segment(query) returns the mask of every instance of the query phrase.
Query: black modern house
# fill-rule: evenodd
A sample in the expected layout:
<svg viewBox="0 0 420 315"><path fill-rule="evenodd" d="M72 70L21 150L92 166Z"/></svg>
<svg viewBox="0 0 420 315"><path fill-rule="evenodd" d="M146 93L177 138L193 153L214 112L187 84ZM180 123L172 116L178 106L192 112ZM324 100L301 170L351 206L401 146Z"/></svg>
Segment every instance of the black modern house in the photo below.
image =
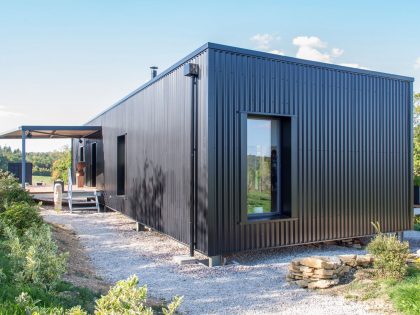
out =
<svg viewBox="0 0 420 315"><path fill-rule="evenodd" d="M90 121L85 126L101 126L101 137L73 139L73 166L82 159L86 164L86 184L104 192L104 203L107 208L118 211L151 228L166 234L215 259L225 254L241 251L285 246L359 237L374 234L371 222L379 221L384 232L397 232L412 228L412 110L413 78L315 62L216 44L207 43Z"/></svg>

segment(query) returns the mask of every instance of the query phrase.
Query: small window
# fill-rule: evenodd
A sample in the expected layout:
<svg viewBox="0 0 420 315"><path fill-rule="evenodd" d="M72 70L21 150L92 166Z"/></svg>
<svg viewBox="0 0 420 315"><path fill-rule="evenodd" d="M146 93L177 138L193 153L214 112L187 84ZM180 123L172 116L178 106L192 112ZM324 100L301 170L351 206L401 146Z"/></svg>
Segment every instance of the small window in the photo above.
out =
<svg viewBox="0 0 420 315"><path fill-rule="evenodd" d="M247 212L248 218L276 217L287 218L291 216L290 201L290 168L291 164L290 153L290 119L286 118L273 119L269 118L252 117L248 117L247 122Z"/></svg>
<svg viewBox="0 0 420 315"><path fill-rule="evenodd" d="M85 161L84 148L83 146L80 147L79 160L80 162L84 162Z"/></svg>
<svg viewBox="0 0 420 315"><path fill-rule="evenodd" d="M117 137L117 195L125 195L125 189L126 163L126 142L125 135L124 135Z"/></svg>

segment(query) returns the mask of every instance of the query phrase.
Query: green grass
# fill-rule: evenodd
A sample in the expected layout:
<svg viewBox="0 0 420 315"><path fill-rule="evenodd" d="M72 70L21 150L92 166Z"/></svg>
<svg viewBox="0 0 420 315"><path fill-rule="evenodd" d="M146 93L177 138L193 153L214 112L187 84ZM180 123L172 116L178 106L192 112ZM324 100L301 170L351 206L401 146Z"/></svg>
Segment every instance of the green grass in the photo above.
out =
<svg viewBox="0 0 420 315"><path fill-rule="evenodd" d="M403 280L381 280L365 281L355 280L348 285L345 293L345 297L350 299L363 301L378 298L385 299L389 298L396 310L397 310L404 314L409 315L420 314L420 268L410 267L406 276Z"/></svg>
<svg viewBox="0 0 420 315"><path fill-rule="evenodd" d="M37 182L42 182L46 184L46 185L50 185L53 184L53 179L49 176L34 176L33 175L32 180L33 185L36 185Z"/></svg>
<svg viewBox="0 0 420 315"><path fill-rule="evenodd" d="M388 283L390 290L389 295L395 306L398 310L405 314L420 314L420 269L416 268L410 268L407 277L402 281L389 281Z"/></svg>
<svg viewBox="0 0 420 315"><path fill-rule="evenodd" d="M248 213L254 213L254 208L257 207L263 207L263 211L264 213L271 212L271 198L270 193L267 193L255 191L248 191L247 201L248 205Z"/></svg>

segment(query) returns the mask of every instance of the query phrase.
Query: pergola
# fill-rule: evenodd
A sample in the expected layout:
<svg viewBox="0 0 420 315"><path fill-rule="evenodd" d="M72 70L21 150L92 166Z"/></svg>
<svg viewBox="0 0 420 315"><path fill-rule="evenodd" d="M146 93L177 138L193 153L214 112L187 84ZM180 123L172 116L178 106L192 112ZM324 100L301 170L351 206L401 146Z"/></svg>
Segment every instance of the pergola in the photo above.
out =
<svg viewBox="0 0 420 315"><path fill-rule="evenodd" d="M18 129L0 134L0 139L22 139L22 186L25 187L26 177L26 139L52 139L75 138L79 139L86 138L95 139L102 138L102 128L98 126L42 126L26 125L18 128Z"/></svg>

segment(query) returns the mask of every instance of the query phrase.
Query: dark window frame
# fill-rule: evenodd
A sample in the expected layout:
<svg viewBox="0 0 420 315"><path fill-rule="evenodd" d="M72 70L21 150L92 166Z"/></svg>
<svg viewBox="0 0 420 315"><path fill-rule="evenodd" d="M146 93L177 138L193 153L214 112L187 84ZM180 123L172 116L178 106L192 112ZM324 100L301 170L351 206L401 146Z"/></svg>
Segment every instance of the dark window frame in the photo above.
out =
<svg viewBox="0 0 420 315"><path fill-rule="evenodd" d="M85 154L84 145L81 145L79 148L79 162L85 162Z"/></svg>
<svg viewBox="0 0 420 315"><path fill-rule="evenodd" d="M126 179L127 171L127 140L126 133L117 137L117 150L116 148L117 160L116 158L117 165L116 169L117 173L116 180L117 180L116 185L116 190L117 196L122 197L124 197L126 193L126 183L127 177ZM124 156L120 158L121 150L121 145L123 145L123 152ZM123 162L124 171L121 174L121 167L120 162ZM123 139L123 143L121 143L121 139ZM120 161L121 158L124 161Z"/></svg>
<svg viewBox="0 0 420 315"><path fill-rule="evenodd" d="M293 115L283 115L264 113L248 112L239 112L240 118L240 159L241 163L240 168L240 196L241 224L250 224L265 221L283 221L298 220L297 177L297 130L296 117ZM286 216L278 212L255 214L248 215L247 185L248 181L248 168L247 149L248 145L247 128L248 118L265 119L285 121L288 121L289 125L290 139L290 178L289 182L290 188L289 194L290 204L289 214Z"/></svg>

